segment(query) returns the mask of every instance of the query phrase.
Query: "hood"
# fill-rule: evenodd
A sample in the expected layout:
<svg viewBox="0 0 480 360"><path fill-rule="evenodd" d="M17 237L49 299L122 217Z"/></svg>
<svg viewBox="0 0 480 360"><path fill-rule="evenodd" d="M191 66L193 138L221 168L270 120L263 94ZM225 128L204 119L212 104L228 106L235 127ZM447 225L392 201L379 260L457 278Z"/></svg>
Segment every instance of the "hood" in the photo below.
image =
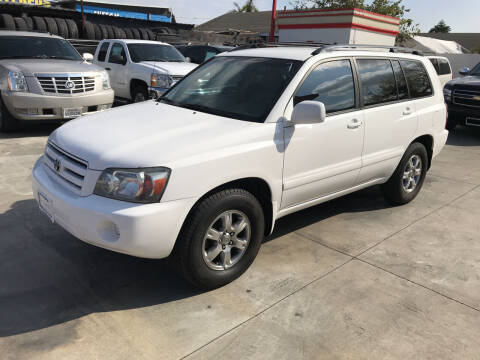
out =
<svg viewBox="0 0 480 360"><path fill-rule="evenodd" d="M82 117L67 123L51 134L49 140L64 150L88 162L90 169L103 170L110 167L126 168L170 166L176 161L188 162L188 158L203 155L212 157L223 148L242 145L246 142L250 143L255 140L256 129L262 124L230 119L151 101L129 105Z"/></svg>
<svg viewBox="0 0 480 360"><path fill-rule="evenodd" d="M33 76L37 73L76 73L99 72L104 71L102 68L90 63L82 61L75 61L51 59L6 59L0 60L0 64L11 71L20 71L26 76Z"/></svg>
<svg viewBox="0 0 480 360"><path fill-rule="evenodd" d="M480 76L466 76L462 77L456 78L452 80L447 84L451 87L455 87L454 86L459 88L463 86L470 87L476 87L480 92Z"/></svg>
<svg viewBox="0 0 480 360"><path fill-rule="evenodd" d="M175 76L184 76L186 75L198 66L198 65L185 62L160 62L144 61L139 63L140 64L156 71L166 73Z"/></svg>

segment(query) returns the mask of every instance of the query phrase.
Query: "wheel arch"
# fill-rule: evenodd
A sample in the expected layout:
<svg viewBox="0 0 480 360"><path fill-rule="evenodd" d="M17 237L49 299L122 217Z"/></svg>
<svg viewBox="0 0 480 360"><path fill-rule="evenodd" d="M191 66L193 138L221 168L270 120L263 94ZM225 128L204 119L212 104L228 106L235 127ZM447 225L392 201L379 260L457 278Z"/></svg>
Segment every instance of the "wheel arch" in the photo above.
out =
<svg viewBox="0 0 480 360"><path fill-rule="evenodd" d="M426 150L427 150L428 160L428 168L426 169L430 169L432 163L434 144L434 139L432 135L427 134L418 137L412 141L412 145L414 143L420 143L425 146Z"/></svg>
<svg viewBox="0 0 480 360"><path fill-rule="evenodd" d="M274 218L272 199L272 191L270 186L264 179L256 177L248 177L245 178L234 180L217 186L209 191L199 198L195 204L191 208L184 221L184 225L200 203L203 200L213 194L226 189L230 189L234 188L246 190L256 197L260 204L264 213L265 225L265 236L268 236L272 230Z"/></svg>
<svg viewBox="0 0 480 360"><path fill-rule="evenodd" d="M132 78L130 81L130 96L132 100L134 95L133 93L134 89L138 86L145 86L148 90L148 85L146 81L138 78Z"/></svg>

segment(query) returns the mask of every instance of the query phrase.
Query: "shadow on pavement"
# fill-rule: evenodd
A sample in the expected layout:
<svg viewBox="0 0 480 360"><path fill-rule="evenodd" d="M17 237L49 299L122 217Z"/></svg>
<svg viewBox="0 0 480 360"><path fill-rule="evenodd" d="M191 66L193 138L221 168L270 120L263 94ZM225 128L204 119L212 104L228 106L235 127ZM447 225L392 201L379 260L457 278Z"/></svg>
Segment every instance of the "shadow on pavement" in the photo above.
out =
<svg viewBox="0 0 480 360"><path fill-rule="evenodd" d="M55 123L35 123L29 122L31 123L24 123L20 125L20 129L18 131L10 133L0 133L0 139L13 138L20 138L39 137L48 136L56 129L63 124Z"/></svg>
<svg viewBox="0 0 480 360"><path fill-rule="evenodd" d="M480 127L473 127L457 126L454 131L450 132L449 139L448 137L447 143L448 145L465 147L472 146L480 146Z"/></svg>

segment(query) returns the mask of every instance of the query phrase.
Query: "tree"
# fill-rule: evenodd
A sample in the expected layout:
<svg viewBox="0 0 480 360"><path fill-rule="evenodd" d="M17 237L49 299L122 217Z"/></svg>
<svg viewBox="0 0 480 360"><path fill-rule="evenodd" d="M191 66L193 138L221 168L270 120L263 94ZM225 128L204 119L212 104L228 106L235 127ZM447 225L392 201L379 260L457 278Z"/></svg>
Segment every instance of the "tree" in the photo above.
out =
<svg viewBox="0 0 480 360"><path fill-rule="evenodd" d="M443 19L428 32L430 33L450 33L451 31L451 27L447 25Z"/></svg>
<svg viewBox="0 0 480 360"><path fill-rule="evenodd" d="M366 10L389 16L400 18L400 32L398 36L398 41L401 42L421 32L417 24L414 24L413 20L407 17L407 14L411 11L402 4L402 0L322 0L293 0L291 3L295 9L322 8L330 9L357 8Z"/></svg>
<svg viewBox="0 0 480 360"><path fill-rule="evenodd" d="M255 6L254 1L255 0L247 0L245 4L242 6L241 7L238 3L234 2L235 9L233 10L236 12L249 12L247 13L253 12L257 12L259 11L257 7Z"/></svg>

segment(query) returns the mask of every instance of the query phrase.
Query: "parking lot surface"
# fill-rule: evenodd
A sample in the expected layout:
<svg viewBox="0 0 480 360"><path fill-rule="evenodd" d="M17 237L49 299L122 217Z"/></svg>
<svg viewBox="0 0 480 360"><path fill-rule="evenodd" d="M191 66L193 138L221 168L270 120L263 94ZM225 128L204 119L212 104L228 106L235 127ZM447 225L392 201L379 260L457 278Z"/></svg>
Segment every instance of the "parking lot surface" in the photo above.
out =
<svg viewBox="0 0 480 360"><path fill-rule="evenodd" d="M418 198L411 204L401 207L391 207L383 199L378 186L280 219L273 235L266 240L253 266L238 280L221 289L203 293L193 289L170 270L166 262L133 258L84 244L48 220L38 209L31 192L31 168L43 150L51 127L34 127L20 134L0 135L0 353L3 360L18 359L262 359L479 359L480 349L480 129L458 128L450 137L446 148L435 161Z"/></svg>

